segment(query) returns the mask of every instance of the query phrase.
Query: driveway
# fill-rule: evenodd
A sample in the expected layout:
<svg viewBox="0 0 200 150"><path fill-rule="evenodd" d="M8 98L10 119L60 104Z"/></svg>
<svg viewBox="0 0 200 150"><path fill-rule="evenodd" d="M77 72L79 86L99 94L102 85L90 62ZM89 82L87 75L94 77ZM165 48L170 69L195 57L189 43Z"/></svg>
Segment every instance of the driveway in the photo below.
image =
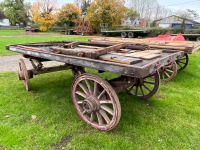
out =
<svg viewBox="0 0 200 150"><path fill-rule="evenodd" d="M31 69L33 68L29 60L29 59L24 58L22 55L12 55L10 56L6 56L0 57L0 72L14 71L18 71L19 69L19 65L18 61L19 59L23 59L25 62L27 69ZM53 61L49 61L47 62L42 62L44 66L45 67L49 67L57 65L59 65L64 64L59 62Z"/></svg>

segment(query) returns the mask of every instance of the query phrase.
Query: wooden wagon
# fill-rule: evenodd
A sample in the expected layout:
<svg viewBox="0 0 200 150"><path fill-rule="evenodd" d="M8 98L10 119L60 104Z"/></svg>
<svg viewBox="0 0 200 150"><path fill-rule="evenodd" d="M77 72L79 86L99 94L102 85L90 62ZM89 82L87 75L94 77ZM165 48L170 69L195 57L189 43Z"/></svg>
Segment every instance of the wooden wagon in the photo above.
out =
<svg viewBox="0 0 200 150"><path fill-rule="evenodd" d="M62 41L58 42L50 42L30 43L14 45L7 45L5 49L23 54L24 58L29 58L34 68L28 71L22 58L19 61L20 70L18 73L19 80L23 80L26 90L31 90L29 79L33 78L36 75L63 70L67 70L71 69L74 77L75 77L72 87L71 93L74 105L80 117L87 123L91 125L91 126L100 130L108 131L114 128L119 122L121 114L121 108L117 93L118 93L124 90L128 93L143 99L147 99L153 96L159 88L160 82L160 77L158 71L158 69L182 58L185 53L181 51L161 50L154 51L148 50L142 51L137 49L137 45L131 45L123 43L114 44L82 42ZM85 73L85 67L95 69L99 71L99 73L108 72L114 73L119 75L119 77L109 80L107 80L98 75L91 73ZM63 62L63 65L59 66L44 68L42 64L43 61L54 61ZM126 54L135 55L134 57L126 56ZM149 54L147 56L143 53ZM142 47L146 47L143 44Z"/></svg>

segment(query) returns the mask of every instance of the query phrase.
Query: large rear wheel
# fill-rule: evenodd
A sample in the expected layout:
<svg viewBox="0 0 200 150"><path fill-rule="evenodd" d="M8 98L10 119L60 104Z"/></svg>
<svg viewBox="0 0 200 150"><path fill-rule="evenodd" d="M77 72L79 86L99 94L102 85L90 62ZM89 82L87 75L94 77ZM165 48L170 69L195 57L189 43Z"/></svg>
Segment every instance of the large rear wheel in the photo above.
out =
<svg viewBox="0 0 200 150"><path fill-rule="evenodd" d="M89 124L93 127L99 129L99 130L108 131L114 128L118 123L120 119L121 115L121 107L116 93L109 83L106 80L99 76L91 73L84 73L76 78L72 86L72 96L74 105L79 115L85 122Z"/></svg>

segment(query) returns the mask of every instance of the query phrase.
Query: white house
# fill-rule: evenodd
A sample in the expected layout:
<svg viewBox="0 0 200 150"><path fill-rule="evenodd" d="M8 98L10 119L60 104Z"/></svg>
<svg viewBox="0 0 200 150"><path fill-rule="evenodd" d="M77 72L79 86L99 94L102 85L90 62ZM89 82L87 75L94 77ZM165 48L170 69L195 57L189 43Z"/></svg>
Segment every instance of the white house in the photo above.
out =
<svg viewBox="0 0 200 150"><path fill-rule="evenodd" d="M9 19L2 19L4 20L0 20L0 26L10 26L10 24Z"/></svg>

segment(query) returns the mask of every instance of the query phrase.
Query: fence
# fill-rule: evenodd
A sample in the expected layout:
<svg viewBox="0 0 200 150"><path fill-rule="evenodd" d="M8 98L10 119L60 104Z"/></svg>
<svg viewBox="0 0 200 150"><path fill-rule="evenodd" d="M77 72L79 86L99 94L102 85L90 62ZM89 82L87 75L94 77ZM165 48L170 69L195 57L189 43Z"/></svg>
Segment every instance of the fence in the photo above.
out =
<svg viewBox="0 0 200 150"><path fill-rule="evenodd" d="M0 30L22 30L24 29L17 26L0 26Z"/></svg>

